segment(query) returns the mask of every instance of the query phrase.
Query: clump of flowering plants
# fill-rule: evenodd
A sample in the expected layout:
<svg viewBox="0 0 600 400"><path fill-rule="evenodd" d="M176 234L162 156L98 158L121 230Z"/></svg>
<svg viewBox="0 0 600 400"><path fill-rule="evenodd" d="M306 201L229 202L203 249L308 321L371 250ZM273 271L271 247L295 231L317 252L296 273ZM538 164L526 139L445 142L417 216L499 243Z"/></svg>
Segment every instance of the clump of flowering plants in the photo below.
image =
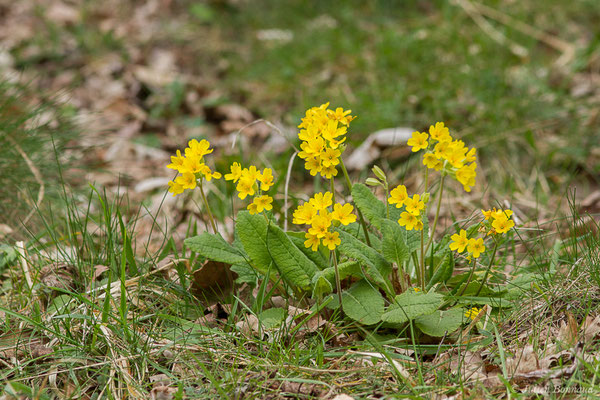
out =
<svg viewBox="0 0 600 400"><path fill-rule="evenodd" d="M238 280L252 284L270 280L282 291L292 296L309 297L364 325L383 324L394 328L411 321L424 333L431 336L445 336L457 330L463 324L479 320L487 307L477 308L502 292L493 289L488 282L500 246L515 226L510 209L482 210L482 216L475 221L453 224L452 232L435 239L444 191L450 179L458 182L460 190L470 192L476 184L477 170L476 149L455 138L442 121L430 126L428 132L414 132L407 144L420 159L423 176L421 187L410 188L399 182L392 184L383 170L375 165L372 170L374 174L363 183L352 183L344 164L343 157L348 132L354 117L349 109L331 108L327 103L307 110L299 126L300 157L308 174L323 180L329 190L305 195L293 210L292 221L296 229L287 232L280 228L282 216L273 214L274 193L269 193L274 185L275 175L271 169L234 162L224 176L234 187L245 208L235 216L235 240L231 244L217 232L203 189L203 182L222 177L204 164L204 156L212 152L207 141L191 141L183 157L178 150L169 166L182 174L169 184L174 196L188 189L200 188L206 211L215 231L186 239L186 245L202 257L229 265L238 275ZM386 198L378 198L369 186L382 188Z"/></svg>

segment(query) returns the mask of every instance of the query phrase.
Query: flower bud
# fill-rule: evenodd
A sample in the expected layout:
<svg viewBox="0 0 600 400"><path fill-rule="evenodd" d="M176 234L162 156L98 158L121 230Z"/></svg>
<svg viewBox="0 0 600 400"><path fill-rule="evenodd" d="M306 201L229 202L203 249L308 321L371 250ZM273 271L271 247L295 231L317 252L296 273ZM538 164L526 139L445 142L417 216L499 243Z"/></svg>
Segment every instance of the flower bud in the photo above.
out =
<svg viewBox="0 0 600 400"><path fill-rule="evenodd" d="M365 182L368 186L378 186L382 185L382 182L374 178L367 178Z"/></svg>
<svg viewBox="0 0 600 400"><path fill-rule="evenodd" d="M425 192L421 198L422 201L426 204L427 204L430 198L430 194L431 193L427 192L426 193Z"/></svg>
<svg viewBox="0 0 600 400"><path fill-rule="evenodd" d="M375 175L376 176L384 182L386 182L387 181L386 176L384 172L381 168L376 165L374 167L373 165L372 171Z"/></svg>

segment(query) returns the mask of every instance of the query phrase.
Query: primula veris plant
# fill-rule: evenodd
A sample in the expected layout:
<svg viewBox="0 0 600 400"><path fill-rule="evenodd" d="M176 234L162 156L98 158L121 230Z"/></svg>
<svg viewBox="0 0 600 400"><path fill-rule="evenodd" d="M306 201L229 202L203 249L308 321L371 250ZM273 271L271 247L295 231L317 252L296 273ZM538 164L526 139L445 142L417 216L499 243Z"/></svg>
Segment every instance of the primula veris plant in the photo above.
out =
<svg viewBox="0 0 600 400"><path fill-rule="evenodd" d="M404 182L389 183L386 172L373 165L373 175L363 183L352 183L344 165L343 155L351 123L356 117L343 108L332 108L326 103L308 110L299 125L300 157L307 175L323 180L329 190L298 196L303 198L293 210L292 221L296 229L285 233L279 226L280 218L273 210L274 194L267 193L274 187L275 173L269 168L261 169L254 165L245 167L234 161L225 174L225 180L236 193L236 208L246 208L236 214L235 241L231 245L217 231L186 239L186 246L203 257L227 264L239 275L238 280L252 284L268 279L291 297L306 294L364 325L384 323L397 328L412 320L420 331L431 336L446 336L472 320L480 312L467 296L496 295L487 282L500 245L515 227L511 209L482 210L482 217L475 223L453 226L454 232L435 238L447 176L459 183L458 190L469 192L476 186L477 168L476 150L453 136L443 122L437 122L425 132L414 132L407 142L415 156L419 156L423 178L421 186L408 188ZM204 162L204 156L212 152L207 141L190 141L184 157L178 151L168 166L182 174L168 185L174 195L199 186L202 192L202 182L220 178L220 173L212 171ZM385 198L378 198L368 186L383 188ZM210 208L205 200L206 211L211 220ZM454 271L457 264L467 272ZM479 269L485 271L482 278L475 272Z"/></svg>

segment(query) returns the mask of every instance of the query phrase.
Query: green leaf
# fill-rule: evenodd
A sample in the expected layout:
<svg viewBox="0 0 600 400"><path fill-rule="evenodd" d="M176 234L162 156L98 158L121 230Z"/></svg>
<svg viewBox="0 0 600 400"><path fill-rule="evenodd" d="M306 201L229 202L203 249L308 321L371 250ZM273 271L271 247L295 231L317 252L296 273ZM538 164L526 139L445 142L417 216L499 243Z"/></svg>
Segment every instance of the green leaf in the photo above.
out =
<svg viewBox="0 0 600 400"><path fill-rule="evenodd" d="M437 310L442 303L443 299L443 295L436 293L430 293L416 292L410 289L400 295L396 296L394 303L391 304L382 316L383 321L394 323L403 323L416 318L420 316L430 314Z"/></svg>
<svg viewBox="0 0 600 400"><path fill-rule="evenodd" d="M267 231L267 237L268 249L273 260L282 277L289 283L294 286L299 287L305 290L309 289L313 277L319 270L315 264L303 253L298 249L286 234L278 227L274 225L269 225Z"/></svg>
<svg viewBox="0 0 600 400"><path fill-rule="evenodd" d="M329 267L329 262L321 252L322 251L313 251L312 248L307 248L304 244L305 240L305 234L302 232L286 232L291 241L295 244L297 248L305 254L318 268L322 270Z"/></svg>
<svg viewBox="0 0 600 400"><path fill-rule="evenodd" d="M367 266L370 277L375 282L385 287L389 287L388 277L391 271L391 266L380 253L375 250L351 235L339 229L336 230L340 233L341 244L338 246L338 250L343 254L358 261L363 265Z"/></svg>
<svg viewBox="0 0 600 400"><path fill-rule="evenodd" d="M226 241L222 237L219 233L213 234L206 232L201 235L185 239L184 241L185 245L195 252L208 259L232 265L237 264L245 263L246 261L242 253Z"/></svg>
<svg viewBox="0 0 600 400"><path fill-rule="evenodd" d="M359 183L353 185L351 192L354 202L363 214L365 218L369 220L371 224L380 229L381 225L381 220L386 217L386 207L384 203L376 197L366 185Z"/></svg>
<svg viewBox="0 0 600 400"><path fill-rule="evenodd" d="M245 211L240 211L238 215L236 223L236 230L244 249L249 256L253 265L260 273L265 274L272 260L268 250L266 241L267 235L267 222L262 215L252 215Z"/></svg>
<svg viewBox="0 0 600 400"><path fill-rule="evenodd" d="M238 276L235 281L240 284L243 283L248 283L254 286L256 284L258 276L257 272L251 265L246 262L238 264L233 264L230 269L234 272L238 274Z"/></svg>
<svg viewBox="0 0 600 400"><path fill-rule="evenodd" d="M335 267L329 267L315 274L312 280L313 292L313 296L327 294L332 292L335 285ZM340 280L344 279L350 276L362 277L360 266L356 261L348 261L339 264L338 269L340 276Z"/></svg>
<svg viewBox="0 0 600 400"><path fill-rule="evenodd" d="M444 311L439 310L427 315L423 315L416 318L415 323L420 330L429 336L440 337L453 332L460 327L464 319L464 309L460 308L454 308Z"/></svg>
<svg viewBox="0 0 600 400"><path fill-rule="evenodd" d="M396 222L385 219L382 222L382 233L383 237L382 244L382 252L387 261L392 263L395 262L400 265L410 258L410 252L405 240L405 236L402 232L402 227Z"/></svg>
<svg viewBox="0 0 600 400"><path fill-rule="evenodd" d="M455 263L453 254L451 251L447 251L445 256L441 264L435 271L427 286L427 289L431 288L434 285L439 282L446 282L451 277L454 270Z"/></svg>
<svg viewBox="0 0 600 400"><path fill-rule="evenodd" d="M384 310L384 300L378 289L370 285L368 281L363 280L358 282L342 294L343 309L345 314L352 319L366 325L371 325L381 321L381 316Z"/></svg>
<svg viewBox="0 0 600 400"><path fill-rule="evenodd" d="M285 310L282 308L270 308L260 313L258 317L260 321L263 326L263 328L268 330L276 327L281 324L285 317Z"/></svg>

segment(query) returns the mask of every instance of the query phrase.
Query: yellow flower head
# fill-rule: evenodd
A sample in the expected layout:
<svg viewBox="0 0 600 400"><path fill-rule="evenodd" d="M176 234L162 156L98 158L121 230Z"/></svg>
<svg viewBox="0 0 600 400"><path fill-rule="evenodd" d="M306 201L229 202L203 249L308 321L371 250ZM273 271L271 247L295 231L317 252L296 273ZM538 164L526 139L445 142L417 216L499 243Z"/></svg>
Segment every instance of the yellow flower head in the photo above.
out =
<svg viewBox="0 0 600 400"><path fill-rule="evenodd" d="M309 228L308 232L313 235L316 235L319 239L324 237L332 223L332 219L330 215L326 214L325 215L319 214L313 218L311 227Z"/></svg>
<svg viewBox="0 0 600 400"><path fill-rule="evenodd" d="M492 223L492 227L494 228L495 232L500 234L505 233L507 233L510 229L514 227L514 221L513 221L509 219L503 214L503 216L499 218L495 218L493 222Z"/></svg>
<svg viewBox="0 0 600 400"><path fill-rule="evenodd" d="M335 111L329 110L327 110L328 117L333 120L338 121L343 124L347 126L348 126L351 121L357 117L350 116L351 110L348 110L344 111L344 109L340 107L338 107Z"/></svg>
<svg viewBox="0 0 600 400"><path fill-rule="evenodd" d="M167 168L173 169L178 171L180 173L183 166L185 158L182 156L180 150L176 150L176 156L172 156L170 157L171 161L171 163L167 165Z"/></svg>
<svg viewBox="0 0 600 400"><path fill-rule="evenodd" d="M322 166L321 164L320 157L311 157L306 159L305 165L305 169L309 170L310 174L314 176L322 170Z"/></svg>
<svg viewBox="0 0 600 400"><path fill-rule="evenodd" d="M334 210L331 214L333 219L339 221L342 225L347 225L356 221L356 215L353 214L353 207L351 204L347 203L343 205L336 203L334 206Z"/></svg>
<svg viewBox="0 0 600 400"><path fill-rule="evenodd" d="M404 226L407 230L411 230L415 229L418 230L422 229L422 224L420 225L420 229L418 222L420 222L417 217L413 214L408 212L402 212L398 221L398 222L400 226Z"/></svg>
<svg viewBox="0 0 600 400"><path fill-rule="evenodd" d="M312 248L313 251L317 251L320 243L320 238L315 235L309 234L311 233L306 233L305 236L306 240L305 240L304 244L306 248Z"/></svg>
<svg viewBox="0 0 600 400"><path fill-rule="evenodd" d="M169 181L168 183L169 187L169 192L171 192L175 197L177 194L181 194L184 190L183 186L182 185L178 183L173 181Z"/></svg>
<svg viewBox="0 0 600 400"><path fill-rule="evenodd" d="M297 207L293 214L293 223L298 225L307 224L312 224L313 218L317 215L318 211L309 201Z"/></svg>
<svg viewBox="0 0 600 400"><path fill-rule="evenodd" d="M194 154L190 154L185 157L182 165L179 170L180 173L190 173L195 174L201 171L205 163L201 162L201 158Z"/></svg>
<svg viewBox="0 0 600 400"><path fill-rule="evenodd" d="M341 240L339 237L339 233L337 232L327 232L323 238L323 245L327 246L329 250L335 250L336 247L340 244L341 244Z"/></svg>
<svg viewBox="0 0 600 400"><path fill-rule="evenodd" d="M451 238L452 242L449 244L449 248L453 251L458 251L460 254L464 251L467 246L469 242L469 240L467 237L467 232L463 229L461 229L459 234L455 234L451 236Z"/></svg>
<svg viewBox="0 0 600 400"><path fill-rule="evenodd" d="M341 154L340 150L331 148L328 148L320 154L320 159L322 163L323 167L328 167L335 166L339 164L339 158Z"/></svg>
<svg viewBox="0 0 600 400"><path fill-rule="evenodd" d="M405 205L406 211L416 216L420 216L420 211L424 209L425 205L425 203L424 202L420 200L420 196L419 194L415 194L412 198L407 198L404 203Z"/></svg>
<svg viewBox="0 0 600 400"><path fill-rule="evenodd" d="M267 195L263 195L254 198L253 202L247 207L251 214L261 213L265 210L270 210L273 208L272 204L273 198Z"/></svg>
<svg viewBox="0 0 600 400"><path fill-rule="evenodd" d="M408 139L407 144L412 147L412 152L417 152L422 149L426 149L428 147L428 143L427 140L429 136L427 133L421 133L417 131L416 131L412 133L412 138Z"/></svg>
<svg viewBox="0 0 600 400"><path fill-rule="evenodd" d="M429 127L429 132L431 139L436 140L440 142L448 142L452 140L452 137L450 136L448 128L444 124L443 122L437 122L436 124Z"/></svg>
<svg viewBox="0 0 600 400"><path fill-rule="evenodd" d="M225 175L225 179L229 181L230 180L231 180L235 183L241 178L242 174L242 170L241 166L238 162L234 162L230 167L230 169L231 173Z"/></svg>
<svg viewBox="0 0 600 400"><path fill-rule="evenodd" d="M261 182L260 189L263 191L268 191L273 184L274 177L273 177L272 173L272 169L268 168L265 168L259 176L257 181Z"/></svg>
<svg viewBox="0 0 600 400"><path fill-rule="evenodd" d="M404 204L407 199L408 199L407 190L405 186L403 185L399 185L390 192L390 196L388 199L388 203L391 204L396 204L396 208L401 208Z"/></svg>
<svg viewBox="0 0 600 400"><path fill-rule="evenodd" d="M239 193L238 192L238 197L243 200L249 195L252 196L255 194L255 181L247 177L242 176L239 180L236 189Z"/></svg>
<svg viewBox="0 0 600 400"><path fill-rule="evenodd" d="M207 181L211 181L213 178L217 179L221 179L221 175L218 171L213 173L209 167L205 164L201 164L200 170L197 172L200 172L204 177Z"/></svg>
<svg viewBox="0 0 600 400"><path fill-rule="evenodd" d="M441 170L443 166L443 162L436 157L434 153L426 153L423 157L423 164L429 168L432 169L436 169L434 170L439 171Z"/></svg>
<svg viewBox="0 0 600 400"><path fill-rule="evenodd" d="M184 173L180 176L176 178L175 183L181 185L183 189L194 189L197 185L197 183L196 178L194 174L189 172L185 172L187 173Z"/></svg>
<svg viewBox="0 0 600 400"><path fill-rule="evenodd" d="M485 251L485 246L481 237L477 239L472 238L468 240L467 250L473 258L478 258L481 254L481 253Z"/></svg>
<svg viewBox="0 0 600 400"><path fill-rule="evenodd" d="M464 187L465 191L470 192L471 188L475 184L476 170L477 165L474 161L472 164L466 165L462 167L456 171L456 178Z"/></svg>
<svg viewBox="0 0 600 400"><path fill-rule="evenodd" d="M479 314L481 310L478 308L475 307L471 308L466 311L465 312L465 317L468 319L474 320Z"/></svg>
<svg viewBox="0 0 600 400"><path fill-rule="evenodd" d="M337 176L338 172L335 166L330 166L328 167L323 167L320 172L322 176L326 178L327 179L333 179L331 178Z"/></svg>
<svg viewBox="0 0 600 400"><path fill-rule="evenodd" d="M242 171L241 178L246 180L251 181L254 183L259 178L261 174L259 170L257 170L256 166L253 166L253 165L248 168L244 168Z"/></svg>
<svg viewBox="0 0 600 400"><path fill-rule="evenodd" d="M204 139L199 142L195 139L193 139L188 142L188 146L185 150L186 158L190 155L196 156L201 159L204 156L213 152L213 149L210 149L210 143Z"/></svg>
<svg viewBox="0 0 600 400"><path fill-rule="evenodd" d="M319 192L321 193L316 193L309 201L309 202L315 209L319 211L324 210L330 206L332 205L332 200L333 196L331 192L324 192L326 193Z"/></svg>

